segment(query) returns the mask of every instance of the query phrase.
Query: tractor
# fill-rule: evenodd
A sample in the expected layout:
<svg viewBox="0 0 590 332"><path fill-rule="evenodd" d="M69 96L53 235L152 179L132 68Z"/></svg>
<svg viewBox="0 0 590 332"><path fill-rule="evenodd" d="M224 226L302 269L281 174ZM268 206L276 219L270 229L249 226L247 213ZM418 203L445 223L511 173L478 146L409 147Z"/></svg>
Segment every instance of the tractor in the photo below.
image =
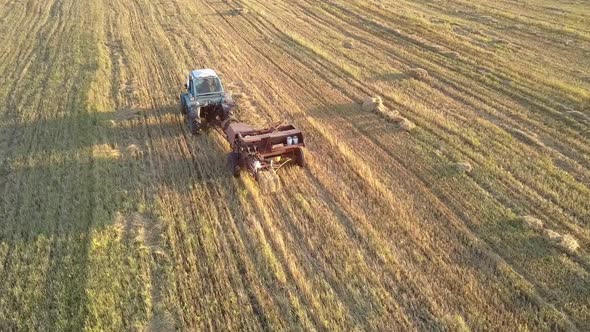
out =
<svg viewBox="0 0 590 332"><path fill-rule="evenodd" d="M204 119L207 127L216 129L228 142L232 150L228 156L228 165L232 174L237 178L243 170L252 175L260 185L264 193L276 192L280 186L280 182L276 172L285 165L295 164L301 167L305 166L303 149L306 145L302 131L291 124L278 123L267 128L257 129L248 124L236 121L232 116L233 102L230 95L226 95L221 81L215 72L209 68L191 72L185 85L186 91L180 95L181 111L186 117L190 131L195 135L199 133L202 127L201 119Z"/></svg>
<svg viewBox="0 0 590 332"><path fill-rule="evenodd" d="M221 80L215 71L211 69L200 69L191 71L185 84L186 91L180 94L180 99L181 113L185 116L189 129L193 135L199 134L203 125L202 119L209 124L217 121L223 121L229 118L231 110L230 99L226 95Z"/></svg>

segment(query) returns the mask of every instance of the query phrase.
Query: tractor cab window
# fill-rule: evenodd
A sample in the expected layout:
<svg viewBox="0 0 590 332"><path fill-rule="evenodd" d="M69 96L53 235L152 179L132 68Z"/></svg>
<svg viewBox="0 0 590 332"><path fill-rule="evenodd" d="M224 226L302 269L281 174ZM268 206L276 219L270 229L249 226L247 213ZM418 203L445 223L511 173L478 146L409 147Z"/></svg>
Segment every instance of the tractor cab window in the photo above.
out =
<svg viewBox="0 0 590 332"><path fill-rule="evenodd" d="M189 81L188 85L187 86L187 90L190 91L188 92L192 94L194 90L193 89L193 81L189 79L188 81Z"/></svg>
<svg viewBox="0 0 590 332"><path fill-rule="evenodd" d="M203 94L220 92L221 90L221 85L218 78L214 77L206 77L204 78L199 78L195 79L196 93L199 94Z"/></svg>

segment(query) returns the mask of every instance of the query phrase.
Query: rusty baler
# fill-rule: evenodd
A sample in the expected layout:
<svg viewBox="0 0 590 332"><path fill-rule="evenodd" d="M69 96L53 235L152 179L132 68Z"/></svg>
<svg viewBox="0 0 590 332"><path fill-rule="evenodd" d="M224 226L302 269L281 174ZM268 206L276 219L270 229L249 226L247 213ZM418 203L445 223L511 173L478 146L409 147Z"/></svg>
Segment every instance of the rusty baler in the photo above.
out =
<svg viewBox="0 0 590 332"><path fill-rule="evenodd" d="M305 164L303 149L305 142L303 133L292 124L280 124L264 129L255 129L249 125L231 120L221 121L221 127L233 151L228 156L228 164L233 175L237 178L243 170L251 174L260 184L264 192L278 190L279 182L275 172L285 165L294 163L302 168Z"/></svg>

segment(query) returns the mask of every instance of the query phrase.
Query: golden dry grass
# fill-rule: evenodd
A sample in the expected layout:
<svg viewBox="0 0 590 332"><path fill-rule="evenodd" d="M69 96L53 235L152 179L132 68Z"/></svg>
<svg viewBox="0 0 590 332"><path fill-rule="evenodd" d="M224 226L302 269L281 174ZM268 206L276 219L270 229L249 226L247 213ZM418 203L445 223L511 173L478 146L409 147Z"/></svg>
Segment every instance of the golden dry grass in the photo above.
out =
<svg viewBox="0 0 590 332"><path fill-rule="evenodd" d="M588 132L590 9L584 2L525 1L283 1L239 0L223 1L74 0L23 2L0 0L0 249L0 330L200 330L504 330L590 330L590 218L590 138ZM227 144L215 131L192 138L176 105L189 69L215 68L235 98L239 120L262 126L286 119L304 130L308 143L306 168L284 168L278 172L280 189L267 196L252 177L233 178L226 166ZM448 170L455 161L469 161L470 176L458 176ZM367 107L358 105L366 96L380 96Z"/></svg>

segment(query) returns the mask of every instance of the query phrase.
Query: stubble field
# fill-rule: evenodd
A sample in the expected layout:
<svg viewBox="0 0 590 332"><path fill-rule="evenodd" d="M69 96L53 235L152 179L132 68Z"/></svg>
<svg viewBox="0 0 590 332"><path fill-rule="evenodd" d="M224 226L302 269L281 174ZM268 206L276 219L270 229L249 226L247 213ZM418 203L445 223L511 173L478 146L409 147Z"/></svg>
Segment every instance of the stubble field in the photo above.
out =
<svg viewBox="0 0 590 332"><path fill-rule="evenodd" d="M0 0L0 330L360 330L590 330L590 6L584 1L469 1L465 0L397 1L132 0L69 0L31 1ZM191 137L179 112L178 97L189 69L214 68L237 100L237 118L261 127L284 119L305 130L308 167L280 170L281 192L264 196L251 177L233 178L225 164L228 145L217 132ZM362 101L380 95L387 110L398 113L417 126L409 132L379 113L363 110Z"/></svg>

